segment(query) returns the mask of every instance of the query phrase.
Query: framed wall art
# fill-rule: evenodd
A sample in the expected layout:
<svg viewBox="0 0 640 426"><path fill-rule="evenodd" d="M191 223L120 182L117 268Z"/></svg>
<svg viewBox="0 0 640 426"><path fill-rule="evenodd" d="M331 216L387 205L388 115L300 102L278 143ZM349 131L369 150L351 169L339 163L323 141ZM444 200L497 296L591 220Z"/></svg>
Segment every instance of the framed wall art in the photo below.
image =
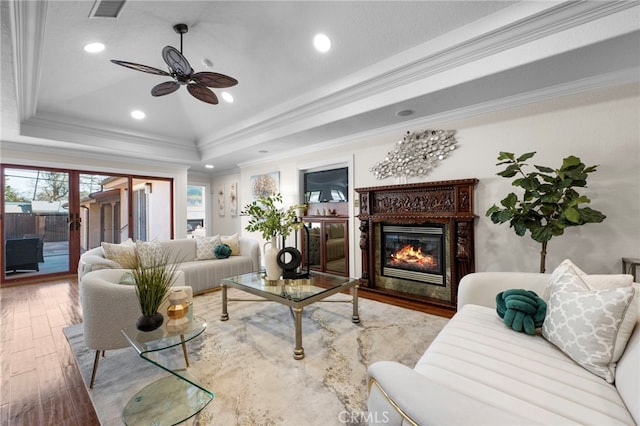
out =
<svg viewBox="0 0 640 426"><path fill-rule="evenodd" d="M274 172L270 173L252 176L250 180L251 194L251 201L255 201L257 199L261 196L267 196L275 194L279 192L279 172Z"/></svg>
<svg viewBox="0 0 640 426"><path fill-rule="evenodd" d="M237 197L237 189L238 183L233 181L230 185L229 195L230 207L230 215L233 216L237 216L237 206L238 202Z"/></svg>
<svg viewBox="0 0 640 426"><path fill-rule="evenodd" d="M220 184L218 187L217 191L218 213L220 217L224 216L225 212L225 205L224 194L225 196L224 188L224 184Z"/></svg>

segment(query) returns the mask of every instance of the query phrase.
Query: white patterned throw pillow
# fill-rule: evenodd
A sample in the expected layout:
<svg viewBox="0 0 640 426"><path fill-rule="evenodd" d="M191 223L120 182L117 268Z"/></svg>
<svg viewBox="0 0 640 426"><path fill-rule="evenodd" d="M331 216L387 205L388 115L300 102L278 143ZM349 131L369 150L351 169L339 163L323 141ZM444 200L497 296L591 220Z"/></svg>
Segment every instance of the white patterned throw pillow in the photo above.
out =
<svg viewBox="0 0 640 426"><path fill-rule="evenodd" d="M202 260L215 259L214 249L217 245L221 243L220 235L209 237L196 237L196 260Z"/></svg>
<svg viewBox="0 0 640 426"><path fill-rule="evenodd" d="M134 268L135 262L135 251L136 247L134 242L130 238L119 244L103 242L101 244L103 252L105 258L120 265L121 268L128 269Z"/></svg>
<svg viewBox="0 0 640 426"><path fill-rule="evenodd" d="M223 244L227 244L231 249L231 256L236 256L240 255L239 237L237 233L230 236L222 236L221 239L221 243Z"/></svg>
<svg viewBox="0 0 640 426"><path fill-rule="evenodd" d="M595 290L610 289L631 286L633 282L633 276L629 274L587 274L578 267L569 259L565 259L553 272L545 288L543 299L548 302L552 284L557 281L557 277L563 275L568 269L580 276L590 290Z"/></svg>
<svg viewBox="0 0 640 426"><path fill-rule="evenodd" d="M633 286L599 290L591 290L576 268L563 262L561 270L553 272L546 317L542 327L542 335L580 365L589 371L610 383L614 383L616 363L622 354L635 324L637 315L637 305L634 300L635 290Z"/></svg>
<svg viewBox="0 0 640 426"><path fill-rule="evenodd" d="M162 260L165 253L161 245L158 241L154 240L149 242L136 241L136 249L137 255L142 267L147 268L152 266L156 266Z"/></svg>

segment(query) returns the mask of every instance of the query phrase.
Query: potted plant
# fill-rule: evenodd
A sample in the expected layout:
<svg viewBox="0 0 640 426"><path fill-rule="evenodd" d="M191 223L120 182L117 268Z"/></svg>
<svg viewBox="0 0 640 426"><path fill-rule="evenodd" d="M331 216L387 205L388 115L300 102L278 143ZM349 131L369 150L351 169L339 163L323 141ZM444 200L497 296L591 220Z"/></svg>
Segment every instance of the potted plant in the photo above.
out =
<svg viewBox="0 0 640 426"><path fill-rule="evenodd" d="M282 204L282 195L279 193L267 196L261 196L256 200L244 207L241 215L250 217L249 222L245 229L251 232L261 232L263 239L268 240L265 244L265 266L267 274L267 278L271 280L279 279L281 270L277 263L276 257L278 252L276 236L280 236L285 238L291 234L294 230L298 230L303 226L303 222L298 220L297 211L306 207L303 205L293 205L286 208L278 206ZM271 245L268 252L266 248L267 243Z"/></svg>
<svg viewBox="0 0 640 426"><path fill-rule="evenodd" d="M164 301L169 291L176 279L176 273L179 263L170 263L169 258L169 253L165 250L158 256L153 257L144 263L136 252L134 266L131 272L135 286L136 293L141 311L142 315L138 320L136 324L137 328L142 331L151 331L156 329L162 325L164 319L162 313L158 312L159 308Z"/></svg>
<svg viewBox="0 0 640 426"><path fill-rule="evenodd" d="M518 177L511 184L524 190L520 198L513 192L508 194L501 202L502 208L494 205L487 210L486 216L490 217L493 223L500 224L508 221L517 235L522 236L529 230L532 239L542 244L540 263L540 273L545 273L547 242L556 236L563 235L565 228L590 223L600 223L607 217L599 211L580 205L590 203L590 199L576 191L573 187L586 187L588 174L596 171L597 166L586 167L578 157L572 156L563 159L562 166L558 169L536 165L537 172L524 173L523 166L527 166L526 161L534 156L535 152L526 153L516 158L513 153L500 152L497 165L507 165L507 167L496 175L508 178Z"/></svg>

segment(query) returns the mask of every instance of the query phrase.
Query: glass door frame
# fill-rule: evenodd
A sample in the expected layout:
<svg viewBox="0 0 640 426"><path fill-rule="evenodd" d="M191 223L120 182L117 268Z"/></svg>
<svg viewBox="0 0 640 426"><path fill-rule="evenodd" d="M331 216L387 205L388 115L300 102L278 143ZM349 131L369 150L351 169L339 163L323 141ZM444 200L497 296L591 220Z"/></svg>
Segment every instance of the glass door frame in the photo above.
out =
<svg viewBox="0 0 640 426"><path fill-rule="evenodd" d="M2 256L0 256L0 265L2 272L0 279L0 285L3 286L31 282L45 278L75 274L81 253L81 222L82 214L81 209L80 176L86 174L105 175L126 180L127 220L127 233L129 238L133 237L135 220L132 207L133 203L133 191L129 189L134 187L134 181L146 180L168 182L169 192L168 196L169 214L169 232L170 238L174 238L175 232L175 209L174 178L153 176L131 175L107 172L32 166L17 164L6 164L0 163L0 186L3 190L0 205L0 239L3 245ZM7 278L5 268L5 203L5 192L6 184L5 169L19 169L36 171L42 171L68 174L68 217L69 231L68 238L69 242L68 267L66 271L40 274L30 274L24 277Z"/></svg>

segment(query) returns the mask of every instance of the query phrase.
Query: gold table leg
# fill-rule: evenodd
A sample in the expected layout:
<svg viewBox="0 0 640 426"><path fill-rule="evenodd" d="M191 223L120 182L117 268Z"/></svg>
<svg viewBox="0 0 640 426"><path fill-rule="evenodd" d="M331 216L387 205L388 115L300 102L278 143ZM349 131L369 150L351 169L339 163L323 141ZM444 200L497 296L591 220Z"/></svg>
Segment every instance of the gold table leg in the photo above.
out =
<svg viewBox="0 0 640 426"><path fill-rule="evenodd" d="M222 309L221 320L222 321L226 321L230 318L229 317L227 310L227 286L223 284L221 284Z"/></svg>
<svg viewBox="0 0 640 426"><path fill-rule="evenodd" d="M353 287L352 292L352 297L353 297L352 301L353 307L352 322L355 323L359 323L360 321L359 317L358 304L358 290L359 286L357 284Z"/></svg>
<svg viewBox="0 0 640 426"><path fill-rule="evenodd" d="M185 360L186 364L186 368L188 368L190 366L188 356L185 342L184 337L184 335L180 335L182 344L183 353Z"/></svg>
<svg viewBox="0 0 640 426"><path fill-rule="evenodd" d="M299 360L304 358L304 350L302 346L302 314L303 308L292 308L294 313L295 327L295 345L293 359Z"/></svg>

